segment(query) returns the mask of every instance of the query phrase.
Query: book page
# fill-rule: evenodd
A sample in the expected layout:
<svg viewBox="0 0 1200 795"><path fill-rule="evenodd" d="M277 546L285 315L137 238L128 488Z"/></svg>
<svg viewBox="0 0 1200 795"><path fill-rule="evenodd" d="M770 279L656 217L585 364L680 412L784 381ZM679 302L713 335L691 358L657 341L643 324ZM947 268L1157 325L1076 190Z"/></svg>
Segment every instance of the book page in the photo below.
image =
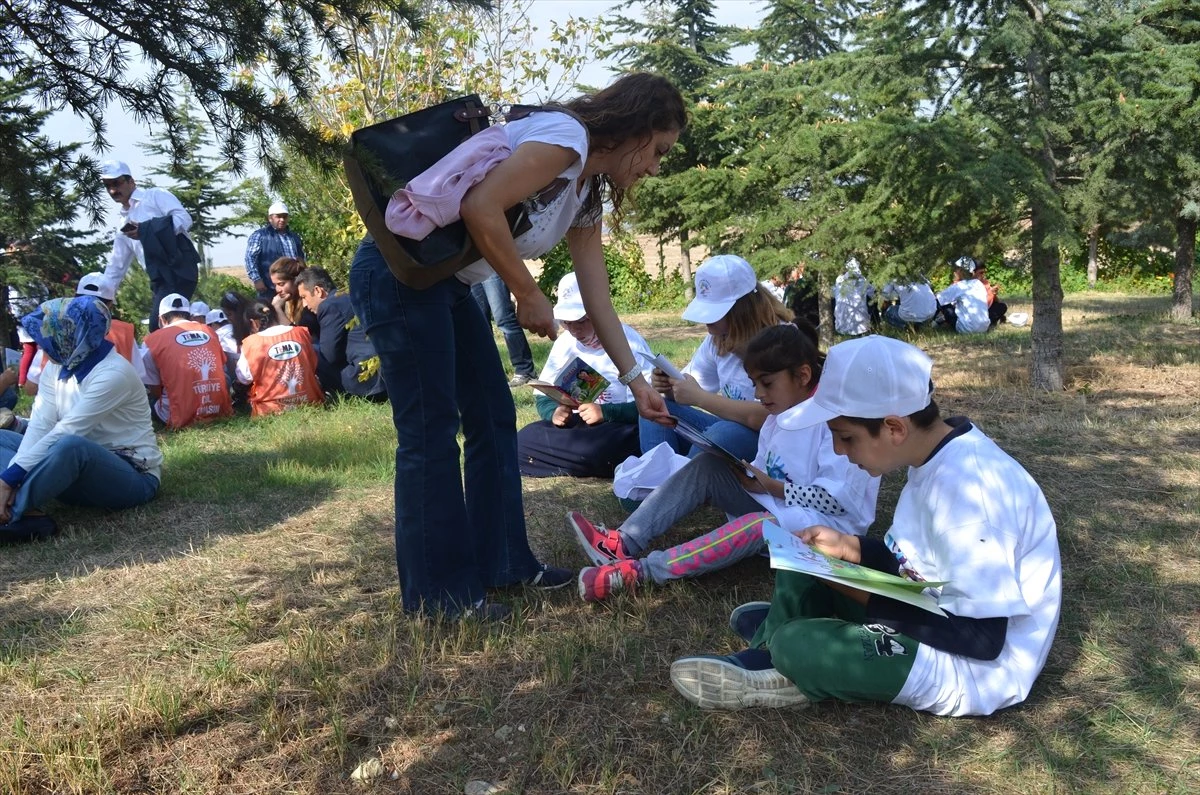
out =
<svg viewBox="0 0 1200 795"><path fill-rule="evenodd" d="M783 530L778 524L767 522L763 524L763 537L768 546L772 568L798 572L867 592L885 596L942 615L946 615L937 605L936 598L924 590L945 585L946 581L930 582L917 582L848 562L829 557L807 544L794 534Z"/></svg>

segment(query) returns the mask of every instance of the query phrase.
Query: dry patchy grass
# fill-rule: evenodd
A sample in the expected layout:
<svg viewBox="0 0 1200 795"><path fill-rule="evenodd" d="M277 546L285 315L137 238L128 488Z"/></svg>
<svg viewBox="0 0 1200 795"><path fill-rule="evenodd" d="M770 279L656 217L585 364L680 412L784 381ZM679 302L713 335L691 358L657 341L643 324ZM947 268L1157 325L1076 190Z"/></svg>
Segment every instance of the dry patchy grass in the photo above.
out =
<svg viewBox="0 0 1200 795"><path fill-rule="evenodd" d="M156 503L125 513L62 512L68 532L54 543L3 550L0 564L0 792L461 792L470 779L486 779L526 793L1073 792L1187 792L1200 788L1199 570L1200 330L1164 323L1164 299L1071 296L1065 313L1070 389L1054 396L1027 389L1028 330L1006 329L979 339L920 338L937 362L938 398L948 412L969 414L1025 464L1043 485L1059 523L1066 588L1062 625L1046 669L1028 703L988 719L942 719L894 707L830 704L806 710L708 714L682 703L666 681L669 662L681 653L735 648L724 622L732 606L770 594L770 574L762 561L750 561L705 580L654 590L597 607L581 604L571 590L545 595L516 590L505 595L522 620L496 628L405 619L398 607L391 540L390 431L386 407L353 406L166 437L167 479ZM579 554L561 526L565 511L579 507L611 523L622 515L606 483L548 479L526 481L526 509L533 546L547 559L578 566ZM652 341L670 345L696 336L662 315L644 324ZM387 774L366 787L348 779L359 762L381 758ZM902 481L891 476L881 495L880 517L888 517ZM706 529L718 516L701 511L678 534Z"/></svg>

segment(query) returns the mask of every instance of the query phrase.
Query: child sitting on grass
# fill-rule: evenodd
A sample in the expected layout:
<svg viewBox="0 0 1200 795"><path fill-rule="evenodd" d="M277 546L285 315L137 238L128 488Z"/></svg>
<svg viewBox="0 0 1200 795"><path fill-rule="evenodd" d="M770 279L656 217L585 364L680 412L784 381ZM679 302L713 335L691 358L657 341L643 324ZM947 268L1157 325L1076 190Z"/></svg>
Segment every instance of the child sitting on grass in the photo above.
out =
<svg viewBox="0 0 1200 795"><path fill-rule="evenodd" d="M822 425L792 431L781 427L786 417L808 398L820 377L821 363L815 343L794 325L786 324L768 328L750 340L743 360L758 399L769 414L762 427L755 463L744 468L754 473L753 479L714 454L700 454L654 491L617 531L595 526L576 511L568 515L568 522L593 566L580 571L579 592L584 601L599 601L622 589L632 590L647 579L660 584L679 578L693 577L726 567L764 549L762 522L773 521L795 531L816 523L832 525L847 533L864 534L874 517L879 481L834 452L831 433ZM738 518L682 545L641 557L649 543L702 504L710 504Z"/></svg>
<svg viewBox="0 0 1200 795"><path fill-rule="evenodd" d="M1055 522L1040 488L1027 472L966 418L941 419L932 397L931 361L921 350L895 339L873 336L838 344L830 349L821 382L812 400L782 423L793 429L828 423L837 451L874 476L909 466L891 527L883 540L860 538L820 524L800 531L799 538L827 555L914 580L947 582L933 592L944 615L795 572L778 571L770 606L741 606L730 620L751 648L731 655L680 658L671 666L671 682L688 701L708 709L800 705L823 699L896 703L941 715L986 715L1024 700L1046 660L1060 616L1061 570Z"/></svg>

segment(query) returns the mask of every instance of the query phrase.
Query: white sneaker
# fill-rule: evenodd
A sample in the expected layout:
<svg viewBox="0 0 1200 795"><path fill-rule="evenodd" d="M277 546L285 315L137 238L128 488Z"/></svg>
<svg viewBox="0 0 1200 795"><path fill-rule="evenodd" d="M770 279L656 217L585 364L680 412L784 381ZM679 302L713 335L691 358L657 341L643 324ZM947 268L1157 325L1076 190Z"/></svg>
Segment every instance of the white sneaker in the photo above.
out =
<svg viewBox="0 0 1200 795"><path fill-rule="evenodd" d="M685 699L703 709L734 710L751 707L764 707L773 708L806 706L811 702L794 684L774 668L759 670L747 670L734 657L697 656L681 658L673 663L670 670L670 678L676 689Z"/></svg>

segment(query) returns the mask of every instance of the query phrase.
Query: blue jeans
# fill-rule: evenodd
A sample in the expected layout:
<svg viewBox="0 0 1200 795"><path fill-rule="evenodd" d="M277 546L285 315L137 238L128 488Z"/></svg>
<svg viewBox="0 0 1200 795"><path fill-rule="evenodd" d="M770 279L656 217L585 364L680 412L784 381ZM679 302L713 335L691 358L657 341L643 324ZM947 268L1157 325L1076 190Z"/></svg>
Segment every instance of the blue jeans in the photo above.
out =
<svg viewBox="0 0 1200 795"><path fill-rule="evenodd" d="M515 374L535 378L537 374L534 368L532 353L526 337L517 319L509 288L499 275L493 275L484 281L471 286L471 292L486 317L490 315L504 336L505 342Z"/></svg>
<svg viewBox="0 0 1200 795"><path fill-rule="evenodd" d="M667 399L666 404L669 413L704 431L709 438L736 455L747 461L753 461L757 453L758 441L758 432L736 422L725 420L694 407L679 404ZM643 454L663 442L668 442L677 453L688 456L691 445L683 439L670 427L639 418L640 447ZM699 451L693 450L690 455L695 456Z"/></svg>
<svg viewBox="0 0 1200 795"><path fill-rule="evenodd" d="M67 434L51 446L46 457L30 469L18 490L12 510L12 521L21 518L27 510L40 508L54 498L68 504L116 509L128 508L148 502L158 494L159 482L155 476L140 472L127 461L106 448L81 436ZM9 431L0 431L0 470L7 468L20 446L23 436Z"/></svg>
<svg viewBox="0 0 1200 795"><path fill-rule="evenodd" d="M19 395L16 386L12 386L0 393L0 408L14 409L18 403Z"/></svg>
<svg viewBox="0 0 1200 795"><path fill-rule="evenodd" d="M402 284L390 272L372 239L364 239L352 262L349 281L352 304L380 358L381 373L390 396L397 436L395 491L395 532L397 565L405 611L453 614L483 598L485 589L513 584L533 576L541 567L528 546L517 455L515 406L490 328L467 286L452 276L419 292ZM457 435L461 424L464 438L465 473L461 467Z"/></svg>

